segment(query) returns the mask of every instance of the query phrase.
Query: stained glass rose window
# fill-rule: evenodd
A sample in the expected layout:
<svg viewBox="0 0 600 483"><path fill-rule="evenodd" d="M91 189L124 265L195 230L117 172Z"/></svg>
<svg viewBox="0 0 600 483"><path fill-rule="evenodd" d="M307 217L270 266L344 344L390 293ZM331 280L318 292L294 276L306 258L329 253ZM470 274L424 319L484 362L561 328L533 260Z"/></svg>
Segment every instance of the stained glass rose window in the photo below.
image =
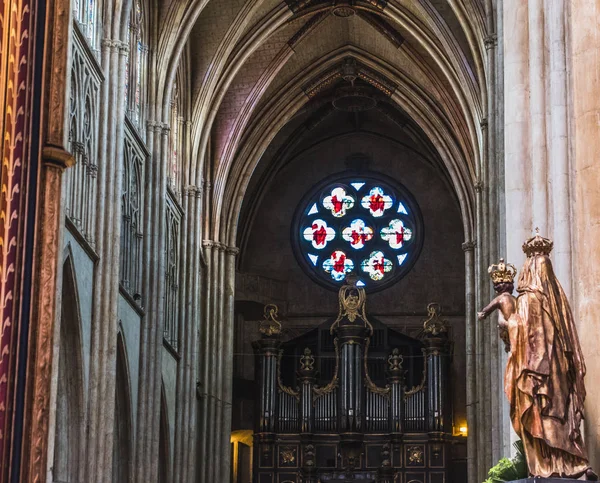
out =
<svg viewBox="0 0 600 483"><path fill-rule="evenodd" d="M368 175L342 176L326 181L309 193L298 208L292 232L292 240L299 263L311 277L327 287L337 289L351 272L358 278L358 284L370 291L380 290L396 282L411 269L420 253L423 237L423 225L419 209L413 197L404 187L387 177L369 173Z"/></svg>

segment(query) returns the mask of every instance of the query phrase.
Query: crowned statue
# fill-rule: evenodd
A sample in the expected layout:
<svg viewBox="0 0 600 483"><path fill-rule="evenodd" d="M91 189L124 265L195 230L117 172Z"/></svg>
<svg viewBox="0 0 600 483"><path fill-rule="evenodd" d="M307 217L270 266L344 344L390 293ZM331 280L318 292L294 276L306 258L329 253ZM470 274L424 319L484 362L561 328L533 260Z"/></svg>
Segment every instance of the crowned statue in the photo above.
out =
<svg viewBox="0 0 600 483"><path fill-rule="evenodd" d="M584 403L586 395L584 380L586 369L570 305L562 288L554 273L549 255L553 247L553 242L540 236L539 232L522 246L527 258L519 276L516 297L512 295L516 269L503 261L490 267L490 273L498 296L477 315L481 321L497 309L500 313L499 322L501 336L509 353L505 376L504 389L510 403L510 415L514 430L522 440L530 475L534 477L599 480L590 467L580 428L584 415Z"/></svg>

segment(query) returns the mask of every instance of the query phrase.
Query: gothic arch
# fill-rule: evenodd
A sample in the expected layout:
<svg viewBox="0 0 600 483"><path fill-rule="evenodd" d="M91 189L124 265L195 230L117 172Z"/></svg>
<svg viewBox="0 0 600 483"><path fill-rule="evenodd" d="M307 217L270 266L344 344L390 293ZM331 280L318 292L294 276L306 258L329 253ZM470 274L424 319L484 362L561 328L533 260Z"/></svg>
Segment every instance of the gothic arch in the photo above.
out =
<svg viewBox="0 0 600 483"><path fill-rule="evenodd" d="M84 418L85 410L84 385L84 370L82 353L81 322L79 299L73 260L69 245L66 250L67 254L63 267L62 304L61 311L58 379L54 449L53 474L54 480L69 483L76 483L83 480L83 463L85 459L85 445L81 445L85 432Z"/></svg>
<svg viewBox="0 0 600 483"><path fill-rule="evenodd" d="M132 412L130 382L130 376L126 345L121 323L120 321L120 329L117 335L116 375L115 396L114 434L113 453L113 460L112 483L129 483L132 477L133 451L133 441Z"/></svg>
<svg viewBox="0 0 600 483"><path fill-rule="evenodd" d="M311 70L295 78L288 84L283 86L261 111L255 112L253 117L256 121L247 128L242 143L236 152L235 161L225 162L215 182L215 209L212 214L215 218L213 226L217 237L233 246L236 238L237 222L250 176L268 145L291 117L305 105L308 99L300 88L346 56L350 55L400 84L391 97L419 126L431 141L445 165L460 203L466 241L472 239L475 213L473 185L476 177L476 161L468 158L469 154L463 151L445 116L419 87L391 66L375 60L372 56L355 48L344 48L317 63Z"/></svg>
<svg viewBox="0 0 600 483"><path fill-rule="evenodd" d="M164 381L161 381L161 396L160 412L159 445L159 460L158 465L159 483L168 483L169 479L167 476L171 474L170 467L170 450L169 437L170 433L169 429L168 412L168 408L165 390Z"/></svg>

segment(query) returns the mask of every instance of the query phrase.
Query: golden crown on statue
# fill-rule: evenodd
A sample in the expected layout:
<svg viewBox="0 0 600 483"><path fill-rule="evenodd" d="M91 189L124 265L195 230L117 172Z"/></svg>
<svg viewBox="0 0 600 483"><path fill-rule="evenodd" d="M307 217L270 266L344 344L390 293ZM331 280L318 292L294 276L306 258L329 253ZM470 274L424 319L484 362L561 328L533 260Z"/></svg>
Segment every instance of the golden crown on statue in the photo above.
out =
<svg viewBox="0 0 600 483"><path fill-rule="evenodd" d="M494 284L503 283L513 283L515 277L517 273L517 269L514 265L505 263L505 259L501 258L498 264L493 264L488 268L488 272Z"/></svg>
<svg viewBox="0 0 600 483"><path fill-rule="evenodd" d="M536 235L529 239L524 243L522 248L527 257L532 257L538 255L544 255L548 256L551 252L553 248L553 242L550 240L541 236L539 232L539 228L536 228Z"/></svg>

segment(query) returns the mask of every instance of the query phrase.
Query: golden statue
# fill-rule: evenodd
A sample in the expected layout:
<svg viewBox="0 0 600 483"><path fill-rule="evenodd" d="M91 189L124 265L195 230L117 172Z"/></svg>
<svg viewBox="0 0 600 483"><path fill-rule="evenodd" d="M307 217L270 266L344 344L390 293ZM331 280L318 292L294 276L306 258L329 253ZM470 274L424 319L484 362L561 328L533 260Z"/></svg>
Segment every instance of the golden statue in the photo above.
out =
<svg viewBox="0 0 600 483"><path fill-rule="evenodd" d="M498 296L478 314L481 321L495 310L499 310L508 333L509 356L505 376L504 389L510 403L512 425L523 442L530 475L537 477L571 478L576 479L585 475L587 480L597 481L599 477L591 470L580 430L583 415L585 396L584 378L586 370L570 305L559 282L555 276L549 256L554 243L538 234L522 245L527 258L520 275L517 290L519 294L517 299L512 294L515 271L502 261L490 269Z"/></svg>

